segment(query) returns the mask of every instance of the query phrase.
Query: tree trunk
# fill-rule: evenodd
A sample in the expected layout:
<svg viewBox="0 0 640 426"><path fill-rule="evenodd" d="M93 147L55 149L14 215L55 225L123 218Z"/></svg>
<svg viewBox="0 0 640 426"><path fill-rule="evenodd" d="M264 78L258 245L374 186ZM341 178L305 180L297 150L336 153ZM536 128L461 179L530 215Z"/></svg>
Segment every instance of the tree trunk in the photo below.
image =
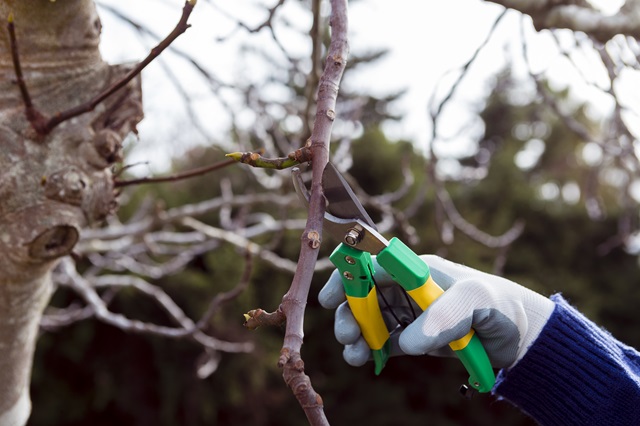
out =
<svg viewBox="0 0 640 426"><path fill-rule="evenodd" d="M110 166L120 158L121 140L142 117L139 81L135 80L92 111L62 123L49 132L38 132L27 117L24 97L17 82L9 33L4 27L0 34L0 425L23 425L29 416L30 404L28 392L33 353L40 319L51 293L51 272L59 258L70 253L78 239L80 227L104 218L117 207ZM127 71L126 67L105 65L98 50L100 23L92 0L0 0L0 19L5 22L12 17L15 26L16 44L25 84L38 116L49 117L90 99Z"/></svg>

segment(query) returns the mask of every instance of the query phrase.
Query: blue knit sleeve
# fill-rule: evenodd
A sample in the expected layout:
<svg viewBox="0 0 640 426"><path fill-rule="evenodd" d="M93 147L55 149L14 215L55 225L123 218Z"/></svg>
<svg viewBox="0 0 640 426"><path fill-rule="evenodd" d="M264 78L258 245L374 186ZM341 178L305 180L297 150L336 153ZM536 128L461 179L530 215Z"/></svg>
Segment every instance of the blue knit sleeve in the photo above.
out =
<svg viewBox="0 0 640 426"><path fill-rule="evenodd" d="M584 425L605 426L609 425L624 426L640 425L640 355L636 350L621 343L570 306L559 294L551 298L556 304L555 310L539 336L519 362L511 368L500 371L493 393L517 406L542 425Z"/></svg>

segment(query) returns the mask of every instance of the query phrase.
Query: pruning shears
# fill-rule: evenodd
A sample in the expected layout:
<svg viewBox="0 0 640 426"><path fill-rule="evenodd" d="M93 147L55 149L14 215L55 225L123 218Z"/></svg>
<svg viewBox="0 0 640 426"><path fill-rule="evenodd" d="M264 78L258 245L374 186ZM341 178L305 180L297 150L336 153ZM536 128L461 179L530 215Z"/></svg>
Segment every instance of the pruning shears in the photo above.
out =
<svg viewBox="0 0 640 426"><path fill-rule="evenodd" d="M423 311L444 292L434 280L426 263L396 236L388 241L378 232L374 223L344 178L332 163L328 163L323 172L322 185L327 204L323 224L324 230L341 242L329 257L340 273L349 306L372 353L376 375L380 374L390 355L390 333L384 321L379 301L385 302L376 288L372 255L376 256L377 262ZM468 397L475 391L483 393L491 390L495 383L495 375L485 350L473 328L462 338L448 344L462 362L470 376L468 385L463 385L461 392ZM294 170L293 179L296 191L302 200L308 204L309 192L298 170Z"/></svg>

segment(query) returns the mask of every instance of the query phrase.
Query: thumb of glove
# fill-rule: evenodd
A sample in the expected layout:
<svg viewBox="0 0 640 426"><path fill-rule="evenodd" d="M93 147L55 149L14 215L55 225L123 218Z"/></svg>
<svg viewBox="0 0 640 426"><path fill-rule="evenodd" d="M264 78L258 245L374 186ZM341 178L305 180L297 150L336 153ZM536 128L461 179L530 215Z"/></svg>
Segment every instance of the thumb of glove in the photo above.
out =
<svg viewBox="0 0 640 426"><path fill-rule="evenodd" d="M463 337L473 328L482 342L493 366L499 368L512 366L521 358L535 339L551 314L555 305L548 299L523 287L502 278L478 273L476 277L466 278L455 283L428 307L400 336L399 345L405 353L416 355L427 354L440 355L444 346Z"/></svg>
<svg viewBox="0 0 640 426"><path fill-rule="evenodd" d="M464 292L464 283L459 282L440 296L412 323L401 333L399 344L402 351L410 355L437 354L447 353L441 349L445 347L450 343L465 336L473 326L473 308L460 303L461 299L467 299L459 294Z"/></svg>

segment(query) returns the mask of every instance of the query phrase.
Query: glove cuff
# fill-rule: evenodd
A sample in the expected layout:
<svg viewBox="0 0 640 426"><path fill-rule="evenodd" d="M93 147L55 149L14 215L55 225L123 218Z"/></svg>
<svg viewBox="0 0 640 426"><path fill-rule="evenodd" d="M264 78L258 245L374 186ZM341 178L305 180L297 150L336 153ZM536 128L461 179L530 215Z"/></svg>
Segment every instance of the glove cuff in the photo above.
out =
<svg viewBox="0 0 640 426"><path fill-rule="evenodd" d="M525 293L522 297L522 303L526 312L526 323L518 327L521 331L526 330L520 341L516 357L511 367L517 364L524 356L530 347L537 339L549 320L555 309L556 305L553 301L532 291L525 289Z"/></svg>
<svg viewBox="0 0 640 426"><path fill-rule="evenodd" d="M556 307L547 324L521 360L513 368L501 370L493 393L510 401L542 424L584 425L589 424L606 425L635 424L640 417L640 384L637 376L629 375L640 363L640 354L614 339L609 333L601 329L569 305L559 294L552 297Z"/></svg>

